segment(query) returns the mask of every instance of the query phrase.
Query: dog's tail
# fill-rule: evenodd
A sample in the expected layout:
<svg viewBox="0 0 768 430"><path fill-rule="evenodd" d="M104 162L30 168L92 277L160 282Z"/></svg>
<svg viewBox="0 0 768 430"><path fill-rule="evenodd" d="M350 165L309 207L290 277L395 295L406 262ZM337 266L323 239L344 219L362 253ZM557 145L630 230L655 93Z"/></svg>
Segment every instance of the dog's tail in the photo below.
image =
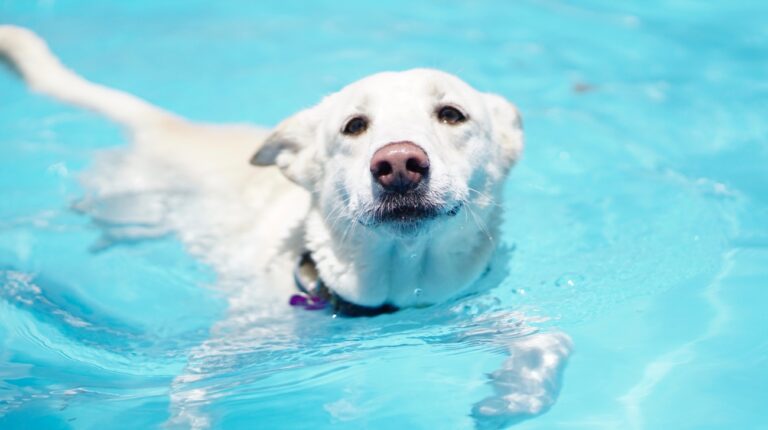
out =
<svg viewBox="0 0 768 430"><path fill-rule="evenodd" d="M156 122L176 121L180 118L127 93L90 82L84 79L65 67L54 55L43 40L31 31L24 28L10 25L0 25L0 59L6 59L10 64L23 78L33 90L105 115L114 121L131 129Z"/></svg>

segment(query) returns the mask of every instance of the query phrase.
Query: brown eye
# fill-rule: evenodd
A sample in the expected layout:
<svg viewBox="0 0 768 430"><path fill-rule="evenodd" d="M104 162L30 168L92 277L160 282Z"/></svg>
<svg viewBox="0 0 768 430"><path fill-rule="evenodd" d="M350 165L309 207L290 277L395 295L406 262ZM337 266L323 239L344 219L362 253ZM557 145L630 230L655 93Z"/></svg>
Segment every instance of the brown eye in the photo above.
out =
<svg viewBox="0 0 768 430"><path fill-rule="evenodd" d="M343 134L351 136L355 136L361 134L367 130L369 122L367 118L363 116L357 116L350 119L345 125L342 131Z"/></svg>
<svg viewBox="0 0 768 430"><path fill-rule="evenodd" d="M437 112L437 117L440 122L447 124L453 125L465 122L467 119L465 115L460 111L456 108L452 106L445 106L440 108Z"/></svg>

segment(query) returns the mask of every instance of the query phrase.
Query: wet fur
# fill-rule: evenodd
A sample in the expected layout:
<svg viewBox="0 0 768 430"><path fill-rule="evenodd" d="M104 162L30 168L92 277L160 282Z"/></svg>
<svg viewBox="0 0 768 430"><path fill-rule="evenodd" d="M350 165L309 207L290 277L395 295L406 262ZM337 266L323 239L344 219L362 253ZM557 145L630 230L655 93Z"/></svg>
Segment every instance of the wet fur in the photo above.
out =
<svg viewBox="0 0 768 430"><path fill-rule="evenodd" d="M498 95L481 93L447 73L425 69L374 75L349 86L312 107L289 118L272 130L246 125L219 126L192 123L126 93L86 81L62 65L38 36L20 27L0 26L0 54L16 69L33 90L93 110L124 126L132 141L131 147L102 153L82 179L89 192L77 206L106 228L105 240L120 240L175 233L191 252L217 269L219 288L230 292L228 317L214 326L211 339L192 352L186 372L175 379L172 396L173 424L196 428L209 424L191 406L205 396L204 390L188 387L204 375L206 362L247 338L258 341L269 321L287 318L283 307L293 290L292 269L302 251L311 250L323 280L348 301L372 307L387 303L402 307L435 304L472 291L478 279L485 274L497 248L501 213L500 197L506 176L522 152L522 125L515 107ZM542 413L556 400L560 374L571 349L569 338L554 332L507 341L511 359L491 377L497 394L478 404L472 414L502 423ZM428 152L432 163L429 186L403 196L381 195L372 187L367 163L374 151L391 141L414 140ZM446 127L433 121L434 107L441 103L462 105L470 114L472 122L463 127ZM353 140L339 135L339 128L347 116L361 109L372 118L372 131Z"/></svg>

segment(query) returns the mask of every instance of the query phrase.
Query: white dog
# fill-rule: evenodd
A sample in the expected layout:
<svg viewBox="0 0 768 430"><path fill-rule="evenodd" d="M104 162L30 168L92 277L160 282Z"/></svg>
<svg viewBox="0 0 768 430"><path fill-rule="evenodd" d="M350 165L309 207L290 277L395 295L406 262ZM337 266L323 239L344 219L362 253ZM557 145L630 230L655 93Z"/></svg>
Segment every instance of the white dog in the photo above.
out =
<svg viewBox="0 0 768 430"><path fill-rule="evenodd" d="M429 69L377 74L354 83L280 123L272 132L247 126L195 125L127 94L90 83L63 67L37 36L19 27L1 26L0 50L34 90L100 112L126 127L135 143L130 150L104 155L85 180L92 193L78 207L112 227L106 232L111 238L158 235L172 230L193 252L224 273L257 277L275 291L240 291L232 309L259 295L273 295L276 303L289 301L308 308L329 306L340 315L375 315L407 307L431 305L472 291L487 271L497 246L501 213L500 199L505 177L524 149L520 117L515 107L500 96L479 92L452 75ZM481 414L536 414L553 403L557 375L571 347L565 335L535 335L518 343L504 375L495 375L501 398L478 407ZM529 375L527 382L510 383L510 372ZM178 199L187 193L207 198Z"/></svg>

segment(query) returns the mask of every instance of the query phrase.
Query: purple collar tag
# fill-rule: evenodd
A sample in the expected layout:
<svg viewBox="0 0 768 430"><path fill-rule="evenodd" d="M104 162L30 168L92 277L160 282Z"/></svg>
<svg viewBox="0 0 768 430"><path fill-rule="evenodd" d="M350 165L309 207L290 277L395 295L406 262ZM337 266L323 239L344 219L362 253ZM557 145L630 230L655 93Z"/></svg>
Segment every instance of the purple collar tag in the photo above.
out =
<svg viewBox="0 0 768 430"><path fill-rule="evenodd" d="M373 316L390 313L397 311L397 307L387 303L374 307L363 306L348 302L328 288L320 278L316 265L308 250L301 257L294 271L294 279L298 292L290 297L288 305L310 311L331 309L334 316L339 315L352 317L359 316Z"/></svg>
<svg viewBox="0 0 768 430"><path fill-rule="evenodd" d="M299 292L291 296L289 302L290 306L303 308L311 311L327 309L329 302L327 290L320 279L315 264L310 255L309 252L305 252L301 257L294 271L294 279Z"/></svg>
<svg viewBox="0 0 768 430"><path fill-rule="evenodd" d="M313 311L326 309L329 303L325 300L321 298L314 296L300 293L292 295L289 302L290 306L303 308L306 310Z"/></svg>

